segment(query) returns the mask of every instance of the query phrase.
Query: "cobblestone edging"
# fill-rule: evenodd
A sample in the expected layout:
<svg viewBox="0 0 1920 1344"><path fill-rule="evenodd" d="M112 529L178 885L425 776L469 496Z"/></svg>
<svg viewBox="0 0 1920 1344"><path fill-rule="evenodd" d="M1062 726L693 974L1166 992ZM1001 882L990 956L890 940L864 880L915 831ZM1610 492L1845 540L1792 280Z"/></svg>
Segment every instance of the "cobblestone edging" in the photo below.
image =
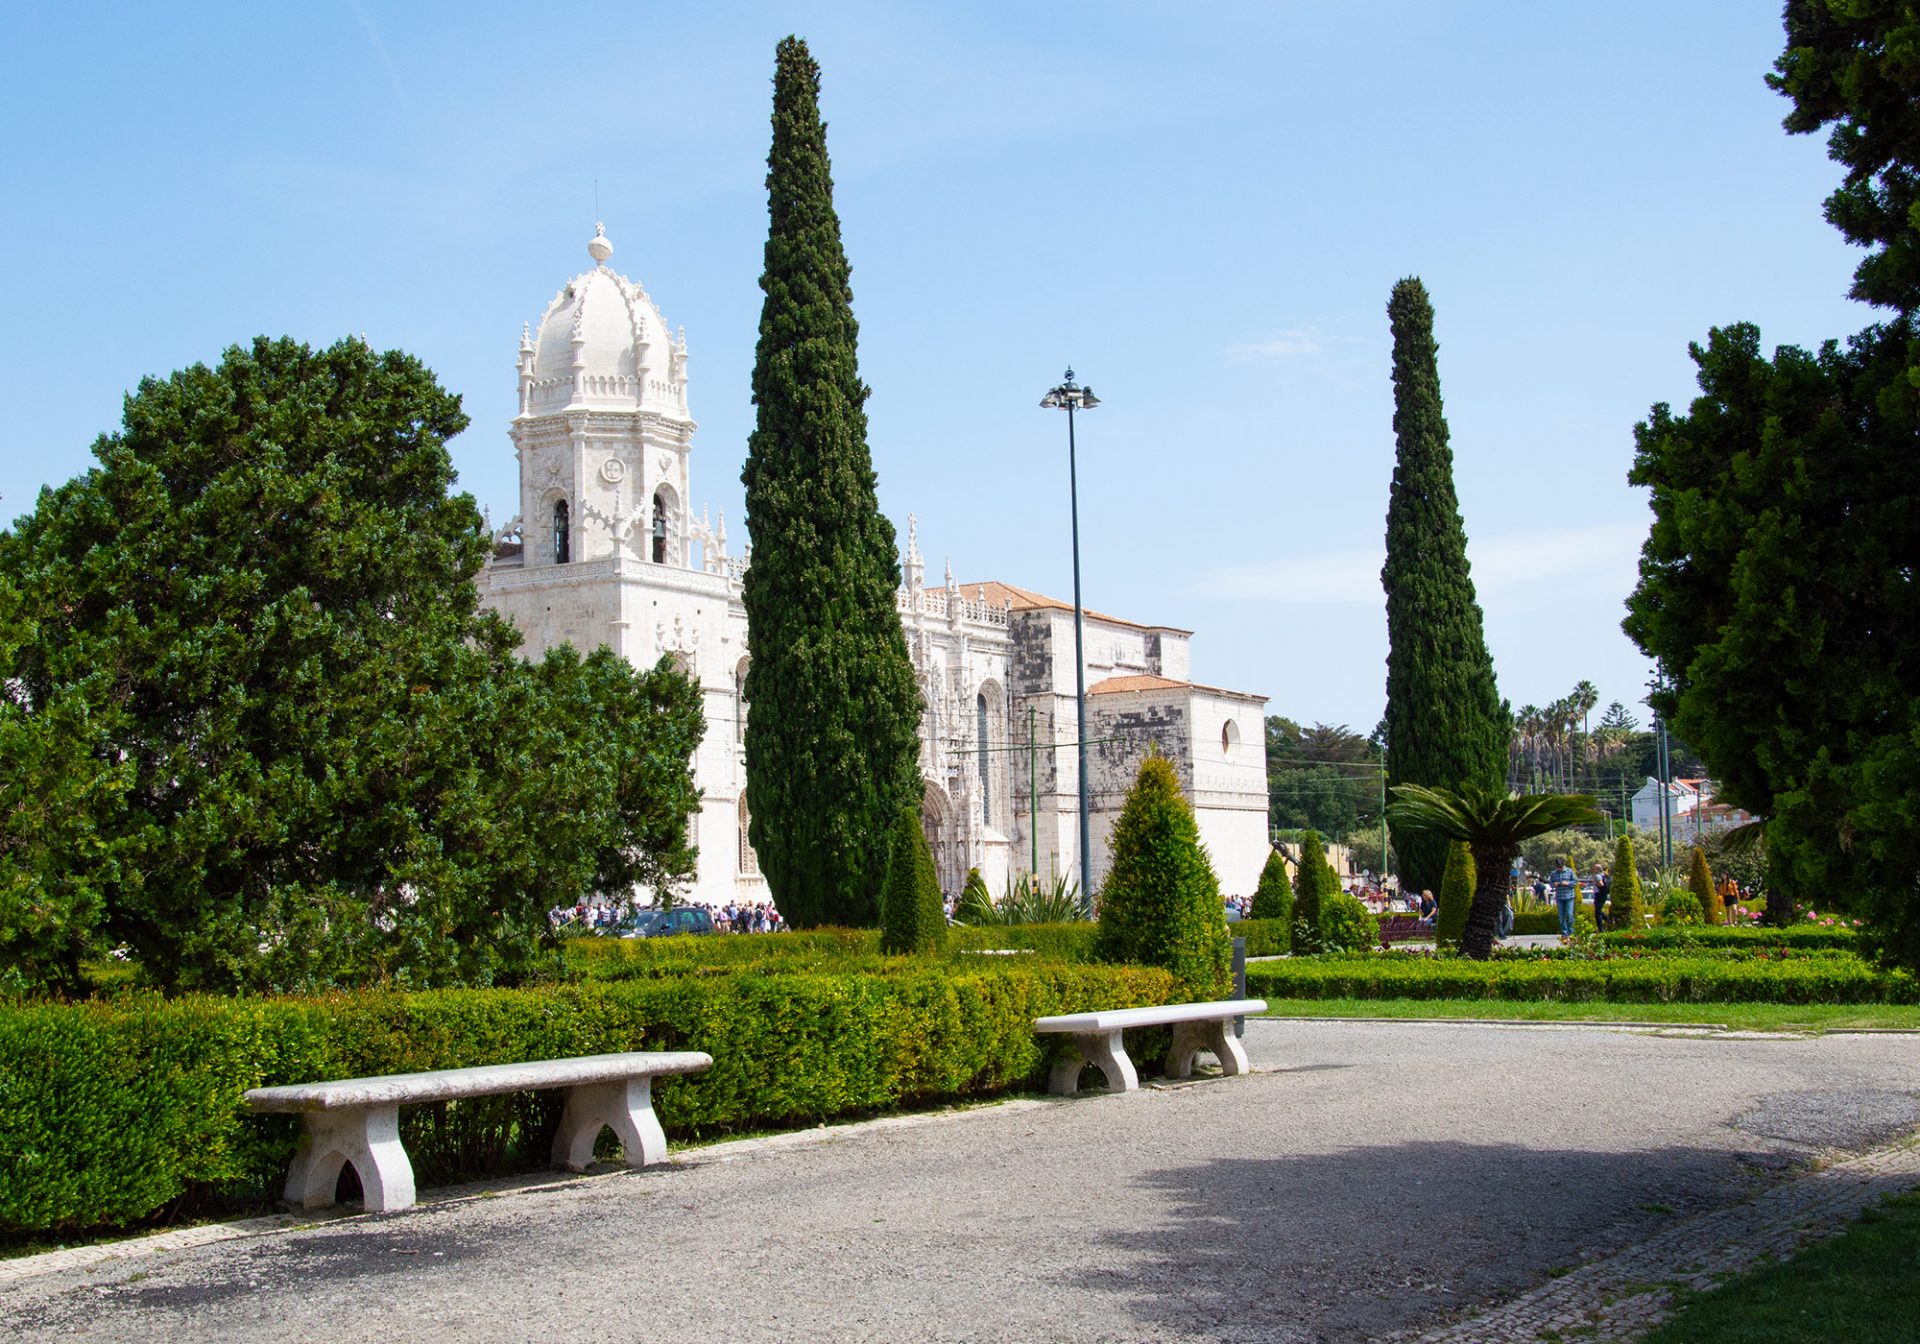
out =
<svg viewBox="0 0 1920 1344"><path fill-rule="evenodd" d="M1744 1204L1691 1218L1615 1255L1582 1266L1524 1295L1458 1323L1425 1331L1407 1331L1388 1337L1390 1344L1551 1344L1555 1341L1626 1341L1635 1339L1673 1315L1678 1290L1709 1290L1764 1260L1785 1258L1805 1245L1841 1231L1884 1197L1920 1187L1920 1146L1910 1141L1839 1162L1774 1188Z"/></svg>

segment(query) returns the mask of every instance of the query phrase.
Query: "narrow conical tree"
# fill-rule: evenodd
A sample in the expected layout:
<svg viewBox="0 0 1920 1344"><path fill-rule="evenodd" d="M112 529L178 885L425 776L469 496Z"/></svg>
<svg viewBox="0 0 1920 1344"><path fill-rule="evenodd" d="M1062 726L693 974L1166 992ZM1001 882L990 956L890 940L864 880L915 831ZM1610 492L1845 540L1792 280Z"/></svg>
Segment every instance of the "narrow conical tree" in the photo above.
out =
<svg viewBox="0 0 1920 1344"><path fill-rule="evenodd" d="M900 578L893 527L879 512L864 409L868 390L859 377L848 268L834 205L824 126L818 110L819 70L801 39L789 37L778 45L768 183L770 226L761 285L764 295L752 388L758 415L743 473L752 556L742 589L752 656L743 690L749 705L745 743L751 842L779 912L794 926L874 924L893 819L920 800L917 733L920 700L894 601Z"/></svg>
<svg viewBox="0 0 1920 1344"><path fill-rule="evenodd" d="M1646 910L1643 894L1636 867L1632 838L1623 834L1616 845L1606 917L1608 931L1644 931Z"/></svg>
<svg viewBox="0 0 1920 1344"><path fill-rule="evenodd" d="M1389 636L1386 719L1388 783L1455 789L1466 783L1498 788L1504 784L1510 724L1500 700L1466 555L1466 539L1453 482L1453 463L1441 398L1431 304L1421 281L1410 277L1395 285L1388 307L1393 339L1394 424L1398 448L1386 523L1386 559L1382 572ZM1444 875L1447 842L1437 835L1394 826L1391 838L1403 890L1440 889Z"/></svg>
<svg viewBox="0 0 1920 1344"><path fill-rule="evenodd" d="M1197 823L1169 761L1155 752L1146 756L1115 823L1111 840L1112 866L1100 892L1098 950L1101 960L1163 966L1181 981L1185 992L1205 1001L1226 995L1230 987L1230 944L1217 877L1201 844Z"/></svg>
<svg viewBox="0 0 1920 1344"><path fill-rule="evenodd" d="M1457 948L1463 935L1472 903L1476 882L1476 872L1470 848L1465 841L1453 840L1448 842L1448 856L1438 897L1438 909L1436 917L1436 943L1439 948Z"/></svg>
<svg viewBox="0 0 1920 1344"><path fill-rule="evenodd" d="M943 897L917 809L901 808L893 833L890 861L881 903L881 950L890 954L936 952L943 941L946 927Z"/></svg>
<svg viewBox="0 0 1920 1344"><path fill-rule="evenodd" d="M1290 924L1294 903L1294 895L1285 859L1278 849L1272 849L1260 875L1248 917L1255 919L1276 919L1281 921L1283 930Z"/></svg>

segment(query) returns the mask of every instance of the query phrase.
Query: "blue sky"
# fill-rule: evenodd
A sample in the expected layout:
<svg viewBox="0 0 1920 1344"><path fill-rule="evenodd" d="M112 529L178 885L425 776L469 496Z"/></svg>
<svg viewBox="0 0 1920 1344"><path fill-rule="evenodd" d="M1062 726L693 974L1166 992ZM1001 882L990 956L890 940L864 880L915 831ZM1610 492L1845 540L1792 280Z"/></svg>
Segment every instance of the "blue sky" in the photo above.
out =
<svg viewBox="0 0 1920 1344"><path fill-rule="evenodd" d="M977 4L968 6L380 4L123 6L15 3L0 11L0 42L10 54L0 155L0 359L10 431L0 461L0 510L11 519L46 485L81 471L131 386L264 332L324 343L351 332L419 354L465 402L474 424L453 446L462 481L501 523L513 509L514 354L520 329L586 261L597 191L618 269L641 281L690 342L695 504L725 510L736 539L765 216L764 169L774 43L798 31L819 59L883 505L901 532L914 511L930 567L1071 595L1064 418L1035 404L1069 362L1105 403L1080 424L1082 558L1088 606L1194 630L1195 679L1268 694L1270 712L1370 729L1383 709L1385 626L1377 575L1394 449L1385 299L1397 278L1418 274L1432 293L1462 511L1502 693L1518 706L1593 679L1606 699L1638 700L1648 668L1618 628L1649 514L1626 480L1636 419L1695 391L1686 346L1717 323L1755 321L1769 346L1843 336L1873 319L1843 298L1856 257L1819 216L1837 174L1820 140L1781 132L1786 105L1762 81L1781 45L1777 5L1734 3Z"/></svg>

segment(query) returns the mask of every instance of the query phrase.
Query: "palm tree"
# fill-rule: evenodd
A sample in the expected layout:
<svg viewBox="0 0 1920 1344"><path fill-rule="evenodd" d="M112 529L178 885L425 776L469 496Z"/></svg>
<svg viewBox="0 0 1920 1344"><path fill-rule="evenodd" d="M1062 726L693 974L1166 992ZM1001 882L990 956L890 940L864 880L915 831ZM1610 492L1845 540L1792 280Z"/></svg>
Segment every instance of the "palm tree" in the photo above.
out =
<svg viewBox="0 0 1920 1344"><path fill-rule="evenodd" d="M1455 790L1409 785L1395 786L1388 816L1392 824L1467 842L1475 862L1476 886L1459 947L1464 956L1485 960L1491 953L1498 913L1507 902L1513 861L1524 839L1569 826L1596 824L1603 819L1591 796L1570 794L1522 796L1506 795L1470 782Z"/></svg>

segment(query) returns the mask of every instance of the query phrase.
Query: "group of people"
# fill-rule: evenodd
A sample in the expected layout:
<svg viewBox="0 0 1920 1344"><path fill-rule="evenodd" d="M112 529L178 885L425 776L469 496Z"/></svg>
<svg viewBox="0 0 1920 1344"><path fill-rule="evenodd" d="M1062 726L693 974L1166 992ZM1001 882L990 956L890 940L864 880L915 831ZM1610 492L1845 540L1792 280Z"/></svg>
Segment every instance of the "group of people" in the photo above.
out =
<svg viewBox="0 0 1920 1344"><path fill-rule="evenodd" d="M1530 890L1541 905L1551 899L1558 915L1559 932L1562 940L1570 940L1575 932L1577 903L1582 893L1582 880L1573 868L1569 859L1563 856L1552 871L1544 875L1535 875ZM1605 909L1610 900L1611 886L1610 872L1603 868L1590 880L1596 928L1605 928ZM1437 902L1431 890L1422 890L1411 910L1426 924L1436 923L1438 915ZM1503 905L1496 918L1496 938L1503 940L1512 935L1515 921L1515 911L1510 897Z"/></svg>
<svg viewBox="0 0 1920 1344"><path fill-rule="evenodd" d="M720 932L751 933L782 932L787 930L787 925L771 902L744 903L730 900L725 906L714 909L712 915L716 930Z"/></svg>
<svg viewBox="0 0 1920 1344"><path fill-rule="evenodd" d="M549 912L550 923L556 930L571 926L597 933L609 933L626 928L650 908L637 900L582 901L573 906L555 906ZM729 901L727 905L710 910L715 931L744 933L784 932L788 926L772 903Z"/></svg>

